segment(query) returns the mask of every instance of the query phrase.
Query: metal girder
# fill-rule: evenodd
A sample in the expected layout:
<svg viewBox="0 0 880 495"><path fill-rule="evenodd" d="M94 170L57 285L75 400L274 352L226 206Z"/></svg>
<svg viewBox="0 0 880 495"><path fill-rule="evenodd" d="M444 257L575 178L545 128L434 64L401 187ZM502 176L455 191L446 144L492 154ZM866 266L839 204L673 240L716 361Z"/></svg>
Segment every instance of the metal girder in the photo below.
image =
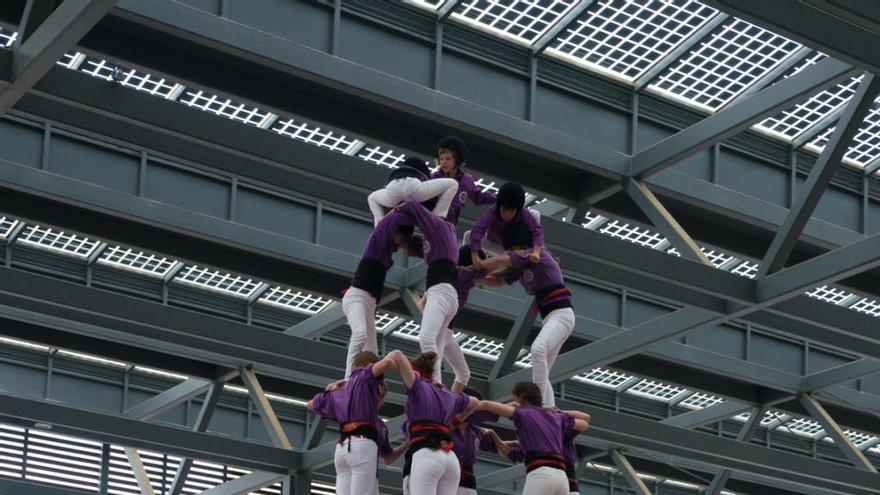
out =
<svg viewBox="0 0 880 495"><path fill-rule="evenodd" d="M74 47L83 36L115 6L117 0L65 0L59 7L53 11L14 53L11 72L13 82L0 92L0 113L4 113L10 108L41 78L52 68L65 52Z"/></svg>
<svg viewBox="0 0 880 495"><path fill-rule="evenodd" d="M549 47L562 31L571 24L593 4L593 0L582 0L574 4L574 5L564 16L547 29L531 46L532 56L540 55L545 49Z"/></svg>
<svg viewBox="0 0 880 495"><path fill-rule="evenodd" d="M216 407L223 390L223 384L218 382L213 382L210 386L192 428L196 432L206 432L211 418ZM170 495L181 495L193 463L193 459L188 457L182 459L168 493Z"/></svg>
<svg viewBox="0 0 880 495"><path fill-rule="evenodd" d="M818 401L812 396L808 394L799 394L798 400L814 419L821 424L826 434L830 436L838 448L853 464L857 468L871 473L878 474L877 469L853 443L843 430Z"/></svg>
<svg viewBox="0 0 880 495"><path fill-rule="evenodd" d="M865 116L872 106L876 97L880 92L880 78L876 78L871 74L866 74L853 97L848 104L826 146L812 169L785 222L774 238L762 261L757 275L758 279L781 270L784 266L800 236L804 226L813 213L822 195L830 183L832 177L848 149L850 143L862 124Z"/></svg>
<svg viewBox="0 0 880 495"><path fill-rule="evenodd" d="M880 53L873 49L880 43L880 38L875 30L866 28L864 23L872 23L869 16L864 15L859 2L842 2L783 0L768 2L760 0L708 0L709 4L728 13L742 18L799 42L813 47L852 64L865 67L876 73L880 72Z"/></svg>
<svg viewBox="0 0 880 495"><path fill-rule="evenodd" d="M521 463L518 463L511 466L500 469L497 469L490 473L477 477L477 486L481 488L496 486L500 484L509 482L518 479L523 478L526 474L525 466Z"/></svg>
<svg viewBox="0 0 880 495"><path fill-rule="evenodd" d="M658 60L645 72L633 82L633 89L637 92L643 89L652 82L663 72L687 53L703 39L727 20L729 16L722 13L718 13L684 39L677 43L675 48L667 54Z"/></svg>
<svg viewBox="0 0 880 495"><path fill-rule="evenodd" d="M516 318L499 357L495 362L489 376L490 381L510 373L533 328L536 319L538 315L538 310L537 305L533 304L523 306Z"/></svg>
<svg viewBox="0 0 880 495"><path fill-rule="evenodd" d="M272 407L268 400L262 387L252 368L248 367L242 367L240 373L241 378L249 393L251 399L257 408L261 419L273 444L277 447L289 450L293 448Z"/></svg>
<svg viewBox="0 0 880 495"><path fill-rule="evenodd" d="M437 16L438 20L442 22L446 20L457 8L461 4L463 0L444 0L442 4L437 8Z"/></svg>
<svg viewBox="0 0 880 495"><path fill-rule="evenodd" d="M664 424L688 429L695 428L709 424L715 423L747 411L753 409L752 405L730 400L725 401L700 409L677 415L661 421Z"/></svg>
<svg viewBox="0 0 880 495"><path fill-rule="evenodd" d="M628 179L625 184L625 190L643 213L647 216L660 233L669 241L684 258L700 263L713 266L697 244L643 182L636 179Z"/></svg>
<svg viewBox="0 0 880 495"><path fill-rule="evenodd" d="M293 326L284 331L285 334L304 338L315 338L344 324L346 320L345 314L343 312L341 302L332 301L320 312Z"/></svg>
<svg viewBox="0 0 880 495"><path fill-rule="evenodd" d="M13 418L52 425L52 431L118 444L221 463L246 468L283 473L298 465L300 458L299 453L217 435L189 431L179 428L125 418L118 415L92 411L59 404L55 402L18 397L8 394L0 394L0 417Z"/></svg>
<svg viewBox="0 0 880 495"><path fill-rule="evenodd" d="M141 420L147 420L164 413L208 390L212 385L210 381L194 378L190 378L159 394L138 404L131 408L125 411L124 415L129 418Z"/></svg>
<svg viewBox="0 0 880 495"><path fill-rule="evenodd" d="M140 491L142 495L155 495L148 473L147 473L142 460L136 448L130 447L125 447L124 450L133 474L135 478Z"/></svg>
<svg viewBox="0 0 880 495"><path fill-rule="evenodd" d="M802 47L788 55L774 67L752 83L736 97L724 106L734 105L744 100L753 94L762 89L784 75L789 70L796 66L801 60L813 51L809 47Z"/></svg>
<svg viewBox="0 0 880 495"><path fill-rule="evenodd" d="M200 492L200 495L245 495L258 490L264 487L269 486L286 478L285 474L265 472L257 471L226 482L222 484Z"/></svg>
<svg viewBox="0 0 880 495"><path fill-rule="evenodd" d="M796 136L792 141L791 148L797 150L813 140L830 126L839 120L846 108L847 104L843 104L816 122Z"/></svg>
<svg viewBox="0 0 880 495"><path fill-rule="evenodd" d="M802 391L807 393L831 386L855 380L880 371L880 360L869 358L863 358L858 360L840 365L820 372L805 376L803 380Z"/></svg>
<svg viewBox="0 0 880 495"><path fill-rule="evenodd" d="M741 429L737 436L737 441L748 443L753 435L758 429L768 407L764 404L763 406L753 409L748 419ZM703 495L719 495L733 472L728 469L723 469L715 475Z"/></svg>
<svg viewBox="0 0 880 495"><path fill-rule="evenodd" d="M633 467L619 449L613 449L609 451L610 457L619 471L628 481L630 486L637 495L650 495L652 493L638 475Z"/></svg>
<svg viewBox="0 0 880 495"><path fill-rule="evenodd" d="M13 495L16 494L39 495L83 495L82 491L55 486L47 485L29 481L24 481L2 478L0 481L0 493Z"/></svg>
<svg viewBox="0 0 880 495"><path fill-rule="evenodd" d="M643 178L657 173L689 156L740 132L748 128L755 123L788 107L794 105L816 93L851 76L853 68L846 64L830 58L804 70L800 73L761 90L738 104L727 107L691 126L637 153L633 158L630 177Z"/></svg>
<svg viewBox="0 0 880 495"><path fill-rule="evenodd" d="M313 449L319 446L320 442L328 424L327 420L316 415L310 413L311 422L307 425L306 433L303 445L303 449Z"/></svg>
<svg viewBox="0 0 880 495"><path fill-rule="evenodd" d="M21 43L27 40L46 19L62 0L27 0L18 31L18 36L13 45L13 50L17 50Z"/></svg>

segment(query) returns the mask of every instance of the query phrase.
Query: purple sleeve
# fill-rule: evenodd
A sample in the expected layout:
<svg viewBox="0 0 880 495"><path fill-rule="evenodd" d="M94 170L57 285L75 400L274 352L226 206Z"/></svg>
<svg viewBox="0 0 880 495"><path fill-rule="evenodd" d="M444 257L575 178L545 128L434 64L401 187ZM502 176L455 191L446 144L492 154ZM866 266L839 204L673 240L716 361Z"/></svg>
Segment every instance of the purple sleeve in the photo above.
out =
<svg viewBox="0 0 880 495"><path fill-rule="evenodd" d="M470 232L470 246L472 251L479 251L481 247L481 241L486 232L495 212L494 207L484 211L473 225Z"/></svg>
<svg viewBox="0 0 880 495"><path fill-rule="evenodd" d="M325 419L336 421L335 414L333 410L333 398L330 392L322 392L314 396L312 400L312 408L314 413Z"/></svg>
<svg viewBox="0 0 880 495"><path fill-rule="evenodd" d="M517 444L510 445L508 453L508 459L512 462L517 463L524 462L525 458L525 453L521 448L520 444L516 443Z"/></svg>
<svg viewBox="0 0 880 495"><path fill-rule="evenodd" d="M491 435L486 433L480 432L480 439L478 447L480 450L493 453L497 453L497 448L495 444L494 440Z"/></svg>
<svg viewBox="0 0 880 495"><path fill-rule="evenodd" d="M533 238L533 243L543 246L544 242L543 228L539 222L532 214L524 210L520 215L523 219L524 223L528 226Z"/></svg>
<svg viewBox="0 0 880 495"><path fill-rule="evenodd" d="M517 270L521 269L524 261L527 261L516 251L508 251L507 254L510 260L510 266Z"/></svg>
<svg viewBox="0 0 880 495"><path fill-rule="evenodd" d="M496 422L499 420L499 416L495 414L488 411L476 411L468 417L466 421L473 425L479 425L488 422Z"/></svg>
<svg viewBox="0 0 880 495"><path fill-rule="evenodd" d="M465 173L460 182L460 188L467 190L469 193L470 200L476 205L494 204L496 200L496 196L493 192L484 191L475 183L471 174Z"/></svg>
<svg viewBox="0 0 880 495"><path fill-rule="evenodd" d="M455 405L454 414L458 414L464 410L468 405L470 401L470 396L462 392L455 393Z"/></svg>
<svg viewBox="0 0 880 495"><path fill-rule="evenodd" d="M380 456L385 456L390 454L393 450L390 444L389 440L387 428L383 420L379 419L376 425L377 430L378 434L377 438L378 454Z"/></svg>
<svg viewBox="0 0 880 495"><path fill-rule="evenodd" d="M393 242L394 236L400 226L413 223L411 219L407 214L395 209L388 213L378 224L369 238L365 250L365 251L383 252L388 251L390 257L394 250L389 247Z"/></svg>
<svg viewBox="0 0 880 495"><path fill-rule="evenodd" d="M422 230L426 232L443 226L445 221L419 203L414 200L408 200L397 210L407 213L412 219Z"/></svg>
<svg viewBox="0 0 880 495"><path fill-rule="evenodd" d="M573 431L575 420L575 418L568 413L560 412L562 419L562 431L563 437L569 436Z"/></svg>

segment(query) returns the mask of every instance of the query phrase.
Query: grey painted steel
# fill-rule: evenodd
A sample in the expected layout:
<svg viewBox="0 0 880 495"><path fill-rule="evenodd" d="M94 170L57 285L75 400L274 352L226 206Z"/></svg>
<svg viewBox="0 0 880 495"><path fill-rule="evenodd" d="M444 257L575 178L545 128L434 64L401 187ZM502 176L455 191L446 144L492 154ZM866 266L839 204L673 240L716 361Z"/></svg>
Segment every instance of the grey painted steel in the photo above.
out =
<svg viewBox="0 0 880 495"><path fill-rule="evenodd" d="M91 411L42 400L28 399L7 394L0 394L0 416L50 424L54 431L97 440L190 457L241 467L282 473L298 465L299 453L212 434L192 432L179 428L125 418L112 414Z"/></svg>
<svg viewBox="0 0 880 495"><path fill-rule="evenodd" d="M624 188L631 198L657 229L676 249L686 259L711 266L711 263L695 241L681 226L674 217L642 181L634 179L628 179Z"/></svg>
<svg viewBox="0 0 880 495"><path fill-rule="evenodd" d="M125 411L124 415L132 419L147 420L164 413L208 390L211 385L210 381L194 378L190 378L159 394L138 404L131 408Z"/></svg>
<svg viewBox="0 0 880 495"><path fill-rule="evenodd" d="M444 0L442 4L437 8L437 16L439 21L445 21L457 8L461 4L463 0Z"/></svg>
<svg viewBox="0 0 880 495"><path fill-rule="evenodd" d="M477 486L481 488L496 486L500 484L523 478L526 474L525 468L524 464L518 463L502 469L497 469L491 473L482 475L477 478Z"/></svg>
<svg viewBox="0 0 880 495"><path fill-rule="evenodd" d="M111 447L109 443L103 442L101 450L101 464L98 493L103 494L108 491L109 481Z"/></svg>
<svg viewBox="0 0 880 495"><path fill-rule="evenodd" d="M153 487L137 449L130 447L125 447L124 450L133 474L137 482L141 495L156 495Z"/></svg>
<svg viewBox="0 0 880 495"><path fill-rule="evenodd" d="M749 410L753 409L752 405L746 404L731 400L724 401L710 406L674 416L661 421L664 424L688 429L702 426L718 422Z"/></svg>
<svg viewBox="0 0 880 495"><path fill-rule="evenodd" d="M880 371L880 360L868 358L863 358L858 360L840 365L820 372L809 375L804 377L802 388L803 392L811 392L841 383L849 382Z"/></svg>
<svg viewBox="0 0 880 495"><path fill-rule="evenodd" d="M0 479L0 494L9 495L25 494L32 495L83 495L82 491L55 486L51 486L37 483L10 479Z"/></svg>
<svg viewBox="0 0 880 495"><path fill-rule="evenodd" d="M737 104L768 85L774 82L777 78L781 77L789 70L795 67L801 60L812 52L810 48L802 46L777 64L774 68L768 71L763 75L748 86L737 96L725 105L726 106Z"/></svg>
<svg viewBox="0 0 880 495"><path fill-rule="evenodd" d="M208 391L193 425L192 430L196 432L206 432L223 390L223 382L216 381L211 383ZM182 460L176 473L170 489L168 491L168 495L181 495L193 463L193 459L188 457Z"/></svg>
<svg viewBox="0 0 880 495"><path fill-rule="evenodd" d="M808 394L799 394L798 400L814 419L821 424L826 434L831 437L834 443L853 464L856 468L864 470L871 473L878 474L877 469L853 443L840 426L830 415L822 405L812 396Z"/></svg>
<svg viewBox="0 0 880 495"><path fill-rule="evenodd" d="M65 52L76 45L78 41L114 7L116 0L66 0L46 18L31 36L15 50L11 71L13 82L0 92L0 113L4 113L15 104L30 88L52 68Z"/></svg>
<svg viewBox="0 0 880 495"><path fill-rule="evenodd" d="M633 467L625 456L618 449L609 450L609 455L619 470L627 480L632 490L638 495L651 495L651 491L647 487L638 475Z"/></svg>
<svg viewBox="0 0 880 495"><path fill-rule="evenodd" d="M785 222L773 240L760 265L757 278L777 272L784 267L807 221L812 215L822 195L830 183L832 175L847 151L852 140L862 124L865 116L872 106L875 98L880 92L880 80L867 73L861 82L857 91L848 104L826 146L810 173Z"/></svg>
<svg viewBox="0 0 880 495"><path fill-rule="evenodd" d="M502 376L509 374L513 368L526 341L532 330L538 314L538 310L536 305L533 303L521 307L520 311L515 320L508 337L501 351L501 354L495 362L489 376L490 381Z"/></svg>
<svg viewBox="0 0 880 495"><path fill-rule="evenodd" d="M792 77L759 91L740 103L725 108L692 126L673 135L641 151L634 156L630 176L640 178L655 174L689 156L747 129L759 121L778 112L807 99L814 94L851 76L853 69L848 65L833 59L826 59Z"/></svg>
<svg viewBox="0 0 880 495"><path fill-rule="evenodd" d="M718 13L686 38L677 43L674 49L658 60L644 73L633 82L633 87L636 92L640 91L652 82L664 71L681 58L713 31L725 22L730 17L723 13Z"/></svg>
<svg viewBox="0 0 880 495"><path fill-rule="evenodd" d="M344 324L346 320L341 303L334 301L326 306L322 311L295 325L284 331L285 334L305 338L315 338Z"/></svg>
<svg viewBox="0 0 880 495"><path fill-rule="evenodd" d="M766 405L753 409L747 421L742 427L737 436L737 441L744 442L749 442L754 434L758 429L768 407ZM733 472L728 469L723 469L715 475L703 495L719 495Z"/></svg>
<svg viewBox="0 0 880 495"><path fill-rule="evenodd" d="M209 489L200 492L200 495L246 495L251 492L256 491L264 487L269 486L286 478L284 474L257 471L240 477Z"/></svg>
<svg viewBox="0 0 880 495"><path fill-rule="evenodd" d="M558 20L551 26L547 30L544 34L532 44L531 49L533 57L539 55L552 44L559 35L593 4L593 0L581 0L574 5L562 18Z"/></svg>
<svg viewBox="0 0 880 495"><path fill-rule="evenodd" d="M17 50L21 43L27 40L54 10L60 2L60 0L27 0L21 20L18 27L18 36L13 45L13 50Z"/></svg>
<svg viewBox="0 0 880 495"><path fill-rule="evenodd" d="M305 439L303 445L303 449L313 449L319 446L320 442L328 424L328 421L320 417L313 414L310 414L311 421L307 428Z"/></svg>
<svg viewBox="0 0 880 495"><path fill-rule="evenodd" d="M271 405L268 400L262 387L252 368L246 367L242 367L240 373L242 380L248 391L251 399L257 408L261 419L273 444L277 447L290 450L292 446Z"/></svg>
<svg viewBox="0 0 880 495"><path fill-rule="evenodd" d="M869 176L880 170L880 157L872 162L865 166L864 175Z"/></svg>

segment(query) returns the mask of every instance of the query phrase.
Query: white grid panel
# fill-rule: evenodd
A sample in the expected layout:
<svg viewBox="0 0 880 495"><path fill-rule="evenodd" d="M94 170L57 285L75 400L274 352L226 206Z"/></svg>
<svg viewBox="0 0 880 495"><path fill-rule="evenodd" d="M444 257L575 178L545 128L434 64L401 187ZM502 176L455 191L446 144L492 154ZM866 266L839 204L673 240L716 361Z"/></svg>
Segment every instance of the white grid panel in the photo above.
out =
<svg viewBox="0 0 880 495"><path fill-rule="evenodd" d="M149 254L129 248L125 248L119 245L106 248L98 260L98 263L104 264L150 276L164 278L177 263L175 260L164 257L160 257L154 254Z"/></svg>
<svg viewBox="0 0 880 495"><path fill-rule="evenodd" d="M685 389L660 382L649 380L643 380L626 391L629 393L645 396L654 399L665 401L669 400L685 391Z"/></svg>
<svg viewBox="0 0 880 495"><path fill-rule="evenodd" d="M271 288L257 301L311 315L316 314L323 310L331 301L330 299L304 292L299 290L277 286Z"/></svg>
<svg viewBox="0 0 880 495"><path fill-rule="evenodd" d="M492 360L496 360L501 354L504 344L503 342L476 336L470 336L459 344L463 352Z"/></svg>
<svg viewBox="0 0 880 495"><path fill-rule="evenodd" d="M5 477L20 477L23 466L24 437L25 429L9 425L0 424L0 476Z"/></svg>
<svg viewBox="0 0 880 495"><path fill-rule="evenodd" d="M488 180L483 178L477 178L474 182L476 186L480 188L482 192L487 192L498 193L499 187L495 181Z"/></svg>
<svg viewBox="0 0 880 495"><path fill-rule="evenodd" d="M46 250L87 259L100 244L100 241L94 240L74 234L68 234L64 232L38 226L38 225L26 226L16 241L17 242L32 246Z"/></svg>
<svg viewBox="0 0 880 495"><path fill-rule="evenodd" d="M77 70L80 66L86 59L86 55L80 52L67 52L58 60L57 64L63 67L73 70Z"/></svg>
<svg viewBox="0 0 880 495"><path fill-rule="evenodd" d="M806 292L807 296L829 303L839 305L845 305L852 302L856 296L852 293L827 285L821 286Z"/></svg>
<svg viewBox="0 0 880 495"><path fill-rule="evenodd" d="M761 426L766 427L770 424L778 420L784 420L791 417L781 412L772 409L765 412L764 416L761 421ZM736 417L742 417L745 421L749 418L751 414L750 412L746 412L739 415Z"/></svg>
<svg viewBox="0 0 880 495"><path fill-rule="evenodd" d="M215 94L208 94L201 90L188 90L177 101L191 107L197 108L210 113L228 118L232 120L262 128L273 121L276 116L270 112L263 111L258 108L239 103Z"/></svg>
<svg viewBox="0 0 880 495"><path fill-rule="evenodd" d="M591 230L595 230L602 226L606 222L608 221L608 218L594 212L588 211L585 216L581 225L585 228Z"/></svg>
<svg viewBox="0 0 880 495"><path fill-rule="evenodd" d="M874 300L870 300L866 298L859 301L852 305L849 309L875 317L880 317L880 301Z"/></svg>
<svg viewBox="0 0 880 495"><path fill-rule="evenodd" d="M678 404L682 406L695 409L700 409L721 403L724 400L720 397L702 393L695 393Z"/></svg>
<svg viewBox="0 0 880 495"><path fill-rule="evenodd" d="M731 273L750 278L754 278L756 276L759 266L759 264L747 261L744 261L731 270Z"/></svg>
<svg viewBox="0 0 880 495"><path fill-rule="evenodd" d="M866 433L853 430L845 430L844 432L850 439L854 444L857 447L863 444L876 438L877 436Z"/></svg>
<svg viewBox="0 0 880 495"><path fill-rule="evenodd" d="M772 134L790 140L799 136L822 119L847 103L855 93L858 84L864 76L858 76L827 90L821 92L791 109L783 111L780 115L769 118L757 125L758 128L768 131Z"/></svg>
<svg viewBox="0 0 880 495"><path fill-rule="evenodd" d="M396 150L386 148L376 145L370 145L365 147L358 153L357 157L371 163L391 168L397 168L404 160L405 154Z"/></svg>
<svg viewBox="0 0 880 495"><path fill-rule="evenodd" d="M458 20L469 23L506 37L530 44L535 41L568 11L572 7L578 3L573 0L466 0L458 8L452 17Z"/></svg>
<svg viewBox="0 0 880 495"><path fill-rule="evenodd" d="M863 167L880 157L880 108L879 99L874 101L874 106L865 118L843 158ZM832 126L821 133L817 138L810 142L809 146L820 152L824 149L836 127Z"/></svg>
<svg viewBox="0 0 880 495"><path fill-rule="evenodd" d="M582 16L559 37L548 52L600 70L607 71L628 80L636 79L709 20L717 11L696 1L688 0L674 2L654 0L614 0L607 2L602 2L586 16Z"/></svg>
<svg viewBox="0 0 880 495"><path fill-rule="evenodd" d="M634 377L623 372L602 368L594 368L594 369L576 376L574 378L581 381L585 381L593 384L607 388L616 389Z"/></svg>
<svg viewBox="0 0 880 495"><path fill-rule="evenodd" d="M87 59L81 67L81 71L94 77L110 81L115 81L124 86L168 99L175 99L183 91L183 86L174 82L142 72L132 68L123 67L106 60L97 60Z"/></svg>
<svg viewBox="0 0 880 495"><path fill-rule="evenodd" d="M15 229L19 222L18 220L2 216L0 219L0 240L6 239L13 229Z"/></svg>
<svg viewBox="0 0 880 495"><path fill-rule="evenodd" d="M651 87L696 105L713 111L718 109L734 98L759 78L802 46L797 43L739 19L733 18L727 22L696 49L692 51L679 62L665 71Z"/></svg>
<svg viewBox="0 0 880 495"><path fill-rule="evenodd" d="M175 281L197 286L237 297L248 298L261 286L260 282L212 269L195 265L186 266L175 278Z"/></svg>
<svg viewBox="0 0 880 495"><path fill-rule="evenodd" d="M796 434L813 438L824 432L824 431L820 424L816 421L804 418L796 418L786 423L783 427L782 427Z"/></svg>
<svg viewBox="0 0 880 495"><path fill-rule="evenodd" d="M720 251L712 250L708 250L705 248L701 248L701 250L707 257L714 267L718 268L724 265L734 259L735 257L727 254Z"/></svg>
<svg viewBox="0 0 880 495"><path fill-rule="evenodd" d="M11 47L14 43L17 38L18 34L17 32L10 32L0 26L0 47L7 48Z"/></svg>
<svg viewBox="0 0 880 495"><path fill-rule="evenodd" d="M390 314L386 313L377 313L375 320L375 327L378 332L383 332L391 325L398 321L400 318Z"/></svg>
<svg viewBox="0 0 880 495"><path fill-rule="evenodd" d="M412 320L408 320L396 330L393 333L393 335L410 340L418 340L419 333L420 329L420 325Z"/></svg>
<svg viewBox="0 0 880 495"><path fill-rule="evenodd" d="M521 349L520 354L521 354L515 362L516 366L524 368L528 367L532 367L531 352L525 352Z"/></svg>
<svg viewBox="0 0 880 495"><path fill-rule="evenodd" d="M83 490L94 491L98 489L100 475L101 443L53 433L33 428L29 432L26 480Z"/></svg>
<svg viewBox="0 0 880 495"><path fill-rule="evenodd" d="M298 121L291 118L278 119L270 129L279 134L338 152L345 153L360 142L341 134L334 133L333 131L327 130L306 122Z"/></svg>
<svg viewBox="0 0 880 495"><path fill-rule="evenodd" d="M659 244L667 242L661 234L616 220L610 220L599 229L599 232L607 235L653 249L656 249Z"/></svg>
<svg viewBox="0 0 880 495"><path fill-rule="evenodd" d="M445 1L443 0L403 0L406 2L429 10L436 11L439 6Z"/></svg>

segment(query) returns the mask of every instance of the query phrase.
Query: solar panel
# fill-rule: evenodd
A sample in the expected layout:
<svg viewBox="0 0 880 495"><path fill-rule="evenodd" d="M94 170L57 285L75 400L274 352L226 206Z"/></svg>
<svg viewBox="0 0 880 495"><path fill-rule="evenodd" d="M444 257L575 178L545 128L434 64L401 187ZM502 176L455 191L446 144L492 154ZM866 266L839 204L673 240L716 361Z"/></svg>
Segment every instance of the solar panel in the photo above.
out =
<svg viewBox="0 0 880 495"><path fill-rule="evenodd" d="M573 0L466 0L460 4L452 16L454 19L468 23L520 42L530 44L535 41L557 21L563 17L577 2Z"/></svg>

